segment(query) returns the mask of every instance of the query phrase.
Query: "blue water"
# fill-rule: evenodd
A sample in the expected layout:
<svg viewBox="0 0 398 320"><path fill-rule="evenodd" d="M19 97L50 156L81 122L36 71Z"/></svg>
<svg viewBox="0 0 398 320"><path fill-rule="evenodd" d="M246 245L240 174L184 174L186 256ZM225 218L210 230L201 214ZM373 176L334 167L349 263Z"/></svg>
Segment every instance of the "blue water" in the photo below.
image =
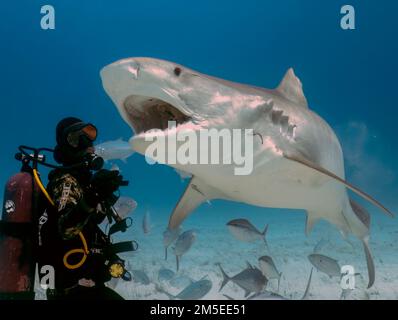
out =
<svg viewBox="0 0 398 320"><path fill-rule="evenodd" d="M99 71L103 66L122 58L137 56L155 57L176 62L201 72L234 81L272 88L278 84L288 67L293 67L301 80L311 109L323 117L338 133L345 151L347 176L349 180L376 197L393 211L398 212L398 160L396 126L397 122L398 22L396 15L398 4L394 1L348 1L356 10L356 30L344 31L340 28L340 9L347 1L318 1L312 0L222 1L76 1L26 1L16 0L1 4L0 37L1 148L0 167L0 180L3 184L20 166L13 158L19 144L53 147L55 142L54 134L56 123L65 116L76 116L93 123L99 128L99 141L130 138L131 130L120 117L113 104L102 88ZM185 185L173 169L161 165L149 166L141 155L134 154L126 164L118 163L124 174L131 182L126 192L137 200L141 213L146 208L162 214L164 226ZM217 216L221 211L233 217L244 216L245 212L263 213L265 209L216 200L212 206L203 205L196 211L193 222L211 225L217 222ZM53 4L56 15L56 29L44 31L40 27L40 9L43 4ZM371 207L374 216L379 212ZM43 176L49 171L42 169Z"/></svg>

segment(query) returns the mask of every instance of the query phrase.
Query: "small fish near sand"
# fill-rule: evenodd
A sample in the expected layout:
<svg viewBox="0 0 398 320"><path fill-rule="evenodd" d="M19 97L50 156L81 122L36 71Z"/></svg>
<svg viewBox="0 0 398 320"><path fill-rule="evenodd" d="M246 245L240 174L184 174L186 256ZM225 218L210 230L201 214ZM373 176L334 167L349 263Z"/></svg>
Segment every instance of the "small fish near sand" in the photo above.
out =
<svg viewBox="0 0 398 320"><path fill-rule="evenodd" d="M143 218L143 223L142 225L144 234L149 234L151 230L151 224L150 215L149 211L146 211Z"/></svg>
<svg viewBox="0 0 398 320"><path fill-rule="evenodd" d="M173 299L188 300L198 300L202 298L211 290L212 286L212 282L204 277L198 281L193 282L184 289L181 292L174 296L167 292L163 289L162 288L158 288L161 292L165 293L170 299L175 300Z"/></svg>
<svg viewBox="0 0 398 320"><path fill-rule="evenodd" d="M189 230L184 232L180 235L176 241L174 248L174 253L176 256L176 269L178 272L181 258L185 253L189 251L195 241L197 236L196 234L197 234L196 230Z"/></svg>
<svg viewBox="0 0 398 320"><path fill-rule="evenodd" d="M248 264L247 268L242 271L234 276L231 277L226 274L221 265L222 264L217 264L219 267L223 276L223 280L219 291L221 291L224 286L230 281L231 281L237 285L245 291L245 298L252 292L256 293L260 293L264 289L267 284L267 279L260 270L254 267L247 263Z"/></svg>
<svg viewBox="0 0 398 320"><path fill-rule="evenodd" d="M170 280L175 276L175 272L169 269L165 268L161 268L158 273L158 280L161 281L168 281Z"/></svg>
<svg viewBox="0 0 398 320"><path fill-rule="evenodd" d="M326 274L330 277L341 277L341 269L337 261L337 260L331 258L327 256L320 254L311 254L307 257L311 263L317 270Z"/></svg>
<svg viewBox="0 0 398 320"><path fill-rule="evenodd" d="M261 292L250 295L247 299L248 300L291 300L287 298L274 292L268 291L266 290ZM305 291L301 299L302 300L307 300L309 296L309 290L311 282L313 269L312 267L310 274ZM224 294L225 297L229 300L236 300L229 296Z"/></svg>
<svg viewBox="0 0 398 320"><path fill-rule="evenodd" d="M146 273L142 270L133 270L131 271L133 278L134 282L136 282L144 285L148 285L150 284L150 280Z"/></svg>
<svg viewBox="0 0 398 320"><path fill-rule="evenodd" d="M266 239L266 235L268 228L268 223L262 232L261 232L246 219L234 219L227 223L228 228L232 235L237 239L244 242L254 242L258 240L264 241L267 249L268 245Z"/></svg>
<svg viewBox="0 0 398 320"><path fill-rule="evenodd" d="M183 228L179 227L175 229L166 229L163 234L163 244L165 248L165 260L167 260L168 247L178 238L182 231L182 229Z"/></svg>
<svg viewBox="0 0 398 320"><path fill-rule="evenodd" d="M272 279L277 279L278 281L278 292L280 285L280 281L282 273L278 271L272 257L268 256L263 256L258 259L260 269L265 277L269 280Z"/></svg>
<svg viewBox="0 0 398 320"><path fill-rule="evenodd" d="M123 196L121 196L113 206L115 210L122 219L126 218L129 215L134 212L134 211L137 207L137 202L133 199L129 197Z"/></svg>
<svg viewBox="0 0 398 320"><path fill-rule="evenodd" d="M106 161L111 160L115 160L117 159L126 162L126 159L132 155L134 151L131 147L130 143L119 138L120 139L104 142L95 146L95 153Z"/></svg>

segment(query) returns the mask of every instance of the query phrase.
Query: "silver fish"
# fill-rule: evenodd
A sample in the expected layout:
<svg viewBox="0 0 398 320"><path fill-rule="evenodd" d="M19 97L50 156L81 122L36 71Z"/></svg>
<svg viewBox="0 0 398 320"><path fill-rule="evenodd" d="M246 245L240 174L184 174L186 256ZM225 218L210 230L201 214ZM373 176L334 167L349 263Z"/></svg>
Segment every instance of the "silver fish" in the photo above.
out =
<svg viewBox="0 0 398 320"><path fill-rule="evenodd" d="M324 255L318 254L312 254L308 256L309 260L316 269L326 274L330 277L337 276L335 277L340 277L341 275L341 269L337 261L331 258Z"/></svg>
<svg viewBox="0 0 398 320"><path fill-rule="evenodd" d="M162 288L158 286L158 290L166 294L170 299L175 300L173 299L188 300L198 300L202 298L211 290L212 286L212 282L208 279L204 279L206 276L201 279L190 284L184 289L179 293L177 295L173 295L169 293Z"/></svg>
<svg viewBox="0 0 398 320"><path fill-rule="evenodd" d="M98 144L94 147L95 149L95 153L106 161L110 160L114 160L118 159L124 161L134 153L129 142L123 141L121 138L116 140L104 142L105 143Z"/></svg>
<svg viewBox="0 0 398 320"><path fill-rule="evenodd" d="M129 197L123 196L121 196L114 205L114 208L120 217L123 219L125 218L134 211L137 207L137 202L133 199Z"/></svg>
<svg viewBox="0 0 398 320"><path fill-rule="evenodd" d="M158 280L161 281L168 281L172 279L175 275L175 272L171 270L166 268L163 268L159 270L158 275Z"/></svg>
<svg viewBox="0 0 398 320"><path fill-rule="evenodd" d="M183 228L179 227L175 229L166 229L163 234L163 242L165 249L165 260L167 260L167 250L170 245L178 238Z"/></svg>
<svg viewBox="0 0 398 320"><path fill-rule="evenodd" d="M239 273L232 277L229 277L225 272L220 264L218 264L219 267L223 276L223 280L219 291L221 291L224 286L230 281L234 282L236 284L240 287L245 291L245 298L252 292L257 293L261 292L266 285L267 284L267 280L260 270L252 266L248 262L248 267Z"/></svg>
<svg viewBox="0 0 398 320"><path fill-rule="evenodd" d="M258 259L259 263L260 269L265 277L269 280L272 279L277 279L278 281L278 290L279 292L280 281L282 273L278 271L273 260L270 256L263 256Z"/></svg>
<svg viewBox="0 0 398 320"><path fill-rule="evenodd" d="M268 229L268 223L264 229L262 233L246 219L236 219L228 222L227 225L229 230L235 238L241 241L248 242L253 242L259 240L264 241L266 247L268 247L266 239L266 233Z"/></svg>
<svg viewBox="0 0 398 320"><path fill-rule="evenodd" d="M177 272L179 269L179 263L182 256L184 254L191 248L196 239L196 231L194 230L188 230L181 234L178 238L175 244L174 249L174 253L176 256L176 266Z"/></svg>

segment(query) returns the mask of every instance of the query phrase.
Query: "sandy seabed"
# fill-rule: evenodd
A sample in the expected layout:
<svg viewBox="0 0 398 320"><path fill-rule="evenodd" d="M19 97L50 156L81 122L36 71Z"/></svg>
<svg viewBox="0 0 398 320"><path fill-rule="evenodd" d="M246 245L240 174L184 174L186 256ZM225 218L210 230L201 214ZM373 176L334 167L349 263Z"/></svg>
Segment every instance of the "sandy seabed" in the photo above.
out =
<svg viewBox="0 0 398 320"><path fill-rule="evenodd" d="M206 276L212 283L212 289L202 298L213 300L227 299L224 294L236 299L244 299L244 291L231 281L219 292L222 276L217 263L221 264L228 275L233 276L246 268L246 261L258 267L258 258L264 255L271 255L278 269L282 274L279 291L277 291L277 280L269 280L266 289L279 294L289 299L301 299L305 290L312 266L307 257L321 239L326 239L320 252L337 260L340 265L352 265L360 275L356 277L355 288L345 299L398 299L398 230L396 221L382 217L372 221L371 244L376 270L376 281L372 288L366 289L368 280L365 257L360 241L351 236L346 242L340 235L337 229L325 222L320 222L308 238L304 235L305 214L288 214L282 215L270 214L241 216L249 219L261 231L268 222L269 228L267 236L269 252L263 242L245 243L234 239L225 225L230 219L239 218L222 214L210 217L192 216L184 223L184 230L195 228L197 232L197 239L191 249L182 258L179 271L175 277L186 276L194 280L198 280ZM145 271L151 282L148 286L134 281L113 280L109 285L126 299L170 299L162 290L176 296L183 288L174 287L167 282L158 280L158 273L161 268L167 268L176 271L175 257L170 248L167 262L164 258L164 250L162 242L162 234L168 219L167 215L152 218L153 226L149 234L144 234L140 226L142 215L132 215L136 222L135 227L125 233L114 238L115 242L135 239L139 244L139 251L121 255L130 269ZM342 291L339 279L314 270L310 287L308 299L318 300L327 299L340 299ZM36 299L45 299L44 292L38 285Z"/></svg>

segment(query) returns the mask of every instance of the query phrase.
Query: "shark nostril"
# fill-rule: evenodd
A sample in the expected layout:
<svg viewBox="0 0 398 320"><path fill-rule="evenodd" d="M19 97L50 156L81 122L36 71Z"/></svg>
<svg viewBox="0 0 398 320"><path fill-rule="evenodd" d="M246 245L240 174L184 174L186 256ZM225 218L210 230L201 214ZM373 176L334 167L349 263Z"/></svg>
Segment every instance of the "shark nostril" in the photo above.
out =
<svg viewBox="0 0 398 320"><path fill-rule="evenodd" d="M140 66L137 62L133 61L127 67L128 72L132 75L134 79L138 79L140 71Z"/></svg>

